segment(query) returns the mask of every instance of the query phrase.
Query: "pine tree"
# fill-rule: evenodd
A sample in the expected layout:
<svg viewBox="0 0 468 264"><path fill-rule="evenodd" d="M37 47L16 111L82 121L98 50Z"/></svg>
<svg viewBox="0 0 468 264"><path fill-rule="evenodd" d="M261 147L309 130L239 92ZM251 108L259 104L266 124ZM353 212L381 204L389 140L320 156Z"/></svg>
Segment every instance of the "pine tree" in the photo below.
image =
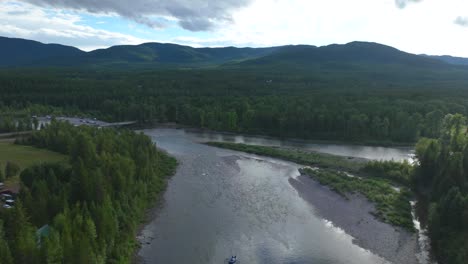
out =
<svg viewBox="0 0 468 264"><path fill-rule="evenodd" d="M3 172L4 171L0 169L0 182L4 182L5 180L5 176ZM1 165L0 163L0 167L1 169Z"/></svg>
<svg viewBox="0 0 468 264"><path fill-rule="evenodd" d="M13 217L10 224L11 226L11 237L14 238L13 241L11 250L16 263L23 264L31 264L38 263L38 255L37 244L34 227L30 224L27 218L26 214L22 205L21 201L17 201L13 213Z"/></svg>
<svg viewBox="0 0 468 264"><path fill-rule="evenodd" d="M62 264L64 259L63 256L63 250L61 242L60 235L56 230L52 229L49 234L44 240L43 248L42 246L44 258L47 264Z"/></svg>
<svg viewBox="0 0 468 264"><path fill-rule="evenodd" d="M13 264L13 259L11 253L10 248L6 240L5 239L5 235L3 229L3 221L0 220L0 262L4 264Z"/></svg>
<svg viewBox="0 0 468 264"><path fill-rule="evenodd" d="M5 170L5 174L6 178L9 178L14 176L18 174L20 170L20 166L15 163L9 161L6 163Z"/></svg>

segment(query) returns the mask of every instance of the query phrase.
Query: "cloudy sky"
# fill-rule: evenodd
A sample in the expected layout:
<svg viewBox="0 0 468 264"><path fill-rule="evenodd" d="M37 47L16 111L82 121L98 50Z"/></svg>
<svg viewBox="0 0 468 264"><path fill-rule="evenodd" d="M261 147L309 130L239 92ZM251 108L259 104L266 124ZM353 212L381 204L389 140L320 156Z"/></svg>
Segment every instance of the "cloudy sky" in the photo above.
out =
<svg viewBox="0 0 468 264"><path fill-rule="evenodd" d="M75 46L84 50L91 50L121 44L137 44L145 42L168 42L196 46L249 46L258 47L291 44L308 44L320 46L335 43L345 43L357 40L378 42L396 47L407 52L440 55L445 54L468 57L468 0L213 0L0 0L0 36L26 38L48 43L57 43Z"/></svg>

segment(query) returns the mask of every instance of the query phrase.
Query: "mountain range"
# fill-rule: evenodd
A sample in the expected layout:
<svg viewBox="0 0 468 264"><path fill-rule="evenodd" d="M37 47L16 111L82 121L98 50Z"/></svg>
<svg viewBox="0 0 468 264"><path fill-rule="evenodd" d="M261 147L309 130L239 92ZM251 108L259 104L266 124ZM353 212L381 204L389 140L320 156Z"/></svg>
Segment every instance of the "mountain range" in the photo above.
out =
<svg viewBox="0 0 468 264"><path fill-rule="evenodd" d="M96 67L119 68L150 68L173 67L181 68L222 67L296 67L300 68L309 67L348 67L352 65L401 65L419 68L440 68L464 65L468 65L468 59L446 56L439 56L417 55L403 52L392 47L370 42L353 42L342 45L336 44L320 47L305 45L296 45L262 48L237 48L233 47L213 48L195 48L181 45L157 43L147 43L139 45L123 45L86 52L74 47L55 44L44 44L36 41L14 38L0 37L0 67Z"/></svg>

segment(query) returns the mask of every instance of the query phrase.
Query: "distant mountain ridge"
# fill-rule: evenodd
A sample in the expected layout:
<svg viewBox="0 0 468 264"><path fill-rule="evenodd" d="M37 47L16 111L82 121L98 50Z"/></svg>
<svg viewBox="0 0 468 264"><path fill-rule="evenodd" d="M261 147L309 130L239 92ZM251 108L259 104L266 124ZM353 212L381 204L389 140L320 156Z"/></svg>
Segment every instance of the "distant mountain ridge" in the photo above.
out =
<svg viewBox="0 0 468 264"><path fill-rule="evenodd" d="M17 66L28 66L46 60L64 58L70 58L84 55L85 53L77 48L58 44L44 44L36 41L14 38L0 37L0 67Z"/></svg>
<svg viewBox="0 0 468 264"><path fill-rule="evenodd" d="M334 44L320 47L310 46L286 46L274 53L263 57L246 61L241 63L243 66L263 65L279 63L291 66L295 65L304 66L322 64L340 64L344 65L365 63L376 64L398 64L415 67L436 67L446 65L446 63L429 57L412 54L404 52L392 47L376 43L368 42L360 42L356 41L342 45Z"/></svg>
<svg viewBox="0 0 468 264"><path fill-rule="evenodd" d="M130 63L146 63L169 64L176 64L195 65L200 64L205 65L225 63L229 61L255 58L269 54L279 49L275 47L269 48L237 48L233 47L217 48L196 48L174 44L150 43L146 43L134 46L130 45L119 46L115 46L105 49L101 49L89 52L85 57L89 61L97 60L98 61L108 61Z"/></svg>
<svg viewBox="0 0 468 264"><path fill-rule="evenodd" d="M447 55L437 56L431 55L427 55L423 54L422 56L424 56L442 61L454 65L468 65L468 58L458 57L451 56Z"/></svg>
<svg viewBox="0 0 468 264"><path fill-rule="evenodd" d="M460 62L455 63L447 58L417 55L404 52L392 47L370 42L353 42L342 45L336 44L320 47L305 45L293 45L263 48L239 48L233 47L211 48L195 48L176 44L148 43L137 45L123 45L86 52L73 47L56 44L44 44L39 42L23 39L0 37L0 67L91 67L148 68L175 67L185 67L194 68L219 66L228 67L269 67L273 66L284 67L308 67L312 65L332 65L337 68L355 64L384 65L403 65L413 67L448 67L452 64L465 64Z"/></svg>
<svg viewBox="0 0 468 264"><path fill-rule="evenodd" d="M152 43L146 43L138 45L125 45L113 46L109 48L85 52L73 47L56 44L45 44L35 41L13 38L0 37L0 67L38 67L61 66L112 66L129 67L137 65L144 67L179 66L197 67L217 65L233 61L238 61L255 58L267 55L280 48L279 47L261 48L237 48L233 47L215 48L196 48L174 44Z"/></svg>

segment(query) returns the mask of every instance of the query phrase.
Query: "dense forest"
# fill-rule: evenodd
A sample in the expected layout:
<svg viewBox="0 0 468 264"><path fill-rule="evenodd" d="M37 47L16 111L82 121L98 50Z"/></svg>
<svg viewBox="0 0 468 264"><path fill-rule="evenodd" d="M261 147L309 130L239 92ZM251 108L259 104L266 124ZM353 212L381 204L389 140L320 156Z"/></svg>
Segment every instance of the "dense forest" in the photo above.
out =
<svg viewBox="0 0 468 264"><path fill-rule="evenodd" d="M69 162L36 165L23 170L20 176L21 188L16 205L13 209L0 211L0 262L5 264L16 263L26 264L43 263L128 263L136 246L135 232L147 208L153 204L155 197L164 189L166 177L174 172L176 163L174 159L159 151L147 136L124 130L100 129L88 127L75 127L67 123L53 122L44 129L35 132L30 136L17 142L43 148L69 155Z"/></svg>
<svg viewBox="0 0 468 264"><path fill-rule="evenodd" d="M465 118L468 114L468 83L455 72L455 78L446 73L437 79L437 72L394 71L390 68L372 70L367 68L364 73L329 71L326 67L322 70L294 71L271 69L233 68L130 71L123 72L102 70L90 71L83 69L31 69L0 70L0 132L21 131L34 126L33 115L66 115L95 117L109 121L137 120L141 124L174 122L195 127L226 131L296 138L337 140L383 144L405 144L418 142L416 152L420 163L415 170L415 177L409 178L409 171L402 171L394 164L371 164L367 168L370 174L378 172L404 185L410 185L431 204L428 224L435 251L440 263L461 264L468 258L467 230L468 216L468 144ZM54 122L47 129L35 132L26 143L70 155L70 164L45 164L27 169L21 174L22 186L19 205L1 217L0 234L0 253L9 263L125 263L132 252L134 231L148 202L164 185L163 178L174 168L174 162L155 149L146 137L129 132L72 127L68 125ZM41 247L36 247L36 230L48 224L51 233L41 241Z"/></svg>
<svg viewBox="0 0 468 264"><path fill-rule="evenodd" d="M345 77L332 74L321 76L315 73L288 73L280 74L276 71L260 71L256 72L224 69L198 70L175 70L132 72L89 72L82 70L6 70L0 72L0 111L11 114L20 111L25 115L48 114L91 115L107 120L137 120L142 123L161 122L174 122L196 127L227 131L287 137L385 143L383 142L403 143L414 142L420 137L438 137L444 115L451 113L467 114L467 91L459 89L463 84L440 83L442 88L437 88L436 84L417 84L413 81L403 79L393 84L391 80L375 83L373 79Z"/></svg>
<svg viewBox="0 0 468 264"><path fill-rule="evenodd" d="M432 244L440 263L464 264L468 258L468 150L467 121L465 115L448 115L445 119L441 135L438 139L421 139L416 146L416 150L419 164L416 168L415 177L415 188L422 196L430 202L428 225Z"/></svg>

